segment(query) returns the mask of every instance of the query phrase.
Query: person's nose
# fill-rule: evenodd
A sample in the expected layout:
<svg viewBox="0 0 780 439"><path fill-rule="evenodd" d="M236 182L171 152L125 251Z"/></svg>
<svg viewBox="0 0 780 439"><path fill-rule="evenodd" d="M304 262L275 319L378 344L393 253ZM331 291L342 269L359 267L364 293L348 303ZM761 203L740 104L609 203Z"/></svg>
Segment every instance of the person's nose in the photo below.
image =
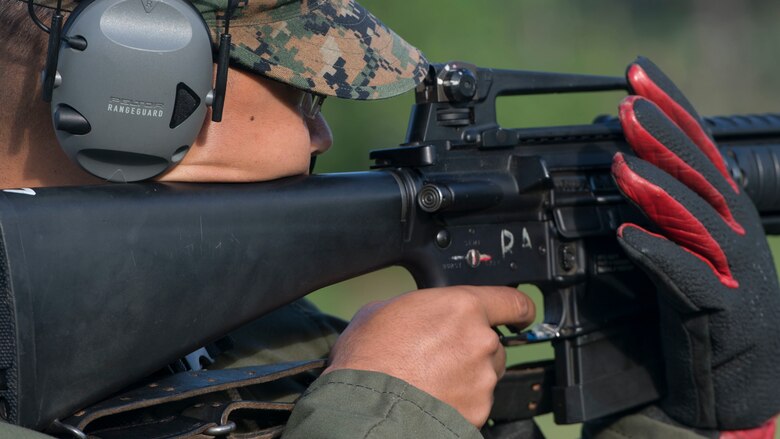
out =
<svg viewBox="0 0 780 439"><path fill-rule="evenodd" d="M306 120L309 131L311 144L311 153L314 155L322 154L330 148L333 142L333 136L330 128L322 114L318 114L315 118Z"/></svg>

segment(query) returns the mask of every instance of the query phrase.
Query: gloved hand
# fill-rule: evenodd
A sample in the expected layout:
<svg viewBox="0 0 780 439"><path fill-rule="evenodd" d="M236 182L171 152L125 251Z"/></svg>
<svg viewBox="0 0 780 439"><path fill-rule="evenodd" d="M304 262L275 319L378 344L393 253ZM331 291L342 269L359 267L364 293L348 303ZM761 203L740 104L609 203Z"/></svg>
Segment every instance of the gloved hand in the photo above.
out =
<svg viewBox="0 0 780 439"><path fill-rule="evenodd" d="M730 176L724 161L702 121L689 102L667 77L649 60L639 57L629 68L627 74L633 93L620 104L619 116L626 138L638 157L617 154L613 160L612 173L622 193L641 209L657 228L654 233L634 224L623 224L618 230L618 240L630 258L648 274L658 288L662 345L666 366L667 394L659 405L668 415L687 426L705 429L738 430L760 427L774 428L770 418L780 412L780 288L770 252L758 213L747 195Z"/></svg>

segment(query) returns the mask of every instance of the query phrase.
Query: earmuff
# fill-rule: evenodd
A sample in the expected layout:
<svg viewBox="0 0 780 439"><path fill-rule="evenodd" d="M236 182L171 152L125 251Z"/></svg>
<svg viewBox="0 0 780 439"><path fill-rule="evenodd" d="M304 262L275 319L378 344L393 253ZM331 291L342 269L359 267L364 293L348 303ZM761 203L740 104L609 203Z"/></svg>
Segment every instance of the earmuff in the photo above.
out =
<svg viewBox="0 0 780 439"><path fill-rule="evenodd" d="M204 122L207 106L214 104L212 120L221 121L230 44L228 11L218 57L218 74L216 88L212 89L213 61L211 35L201 15L187 0L84 0L74 9L61 31L59 4L52 20L46 69L42 75L44 99L50 99L53 123L59 143L69 157L90 173L107 180L125 182L142 180L158 175L182 160L197 136Z"/></svg>

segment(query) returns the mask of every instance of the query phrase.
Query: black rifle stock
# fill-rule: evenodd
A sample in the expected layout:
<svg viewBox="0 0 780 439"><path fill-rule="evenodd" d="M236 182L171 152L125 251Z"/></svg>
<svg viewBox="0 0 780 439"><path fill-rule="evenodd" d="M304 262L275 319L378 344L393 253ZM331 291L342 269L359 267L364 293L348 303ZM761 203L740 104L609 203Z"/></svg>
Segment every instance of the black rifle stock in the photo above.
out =
<svg viewBox="0 0 780 439"><path fill-rule="evenodd" d="M8 191L0 193L0 353L0 411L8 421L38 429L118 390L237 327L321 287L390 265L407 267L421 288L458 284L499 285L537 284L544 293L546 323L529 334L506 338L512 344L552 339L556 360L538 368L553 373L552 404L503 396L498 401L523 405L501 407L499 418L523 418L553 409L557 423L581 422L657 399L663 377L654 324L654 294L651 284L620 254L613 231L622 221L643 219L620 197L608 173L613 153L627 150L618 122L605 117L590 125L525 129L502 129L496 123L495 100L498 95L626 89L622 78L481 69L462 63L432 66L429 78L419 88L405 146L371 153L379 170L294 178L259 184L138 184ZM732 171L762 212L767 231L777 231L780 223L780 116L764 115L707 119Z"/></svg>

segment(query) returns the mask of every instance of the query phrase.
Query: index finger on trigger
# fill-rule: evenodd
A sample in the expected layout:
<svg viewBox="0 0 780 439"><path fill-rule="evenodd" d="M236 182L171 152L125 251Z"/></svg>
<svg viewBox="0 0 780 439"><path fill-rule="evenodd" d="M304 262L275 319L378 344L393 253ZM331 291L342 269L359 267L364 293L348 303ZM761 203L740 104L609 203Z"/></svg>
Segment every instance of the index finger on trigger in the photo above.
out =
<svg viewBox="0 0 780 439"><path fill-rule="evenodd" d="M506 287L476 287L470 290L471 294L475 296L482 306L486 317L490 326L507 325L515 325L524 327L529 325L535 320L535 306L532 300L524 293L514 288Z"/></svg>

